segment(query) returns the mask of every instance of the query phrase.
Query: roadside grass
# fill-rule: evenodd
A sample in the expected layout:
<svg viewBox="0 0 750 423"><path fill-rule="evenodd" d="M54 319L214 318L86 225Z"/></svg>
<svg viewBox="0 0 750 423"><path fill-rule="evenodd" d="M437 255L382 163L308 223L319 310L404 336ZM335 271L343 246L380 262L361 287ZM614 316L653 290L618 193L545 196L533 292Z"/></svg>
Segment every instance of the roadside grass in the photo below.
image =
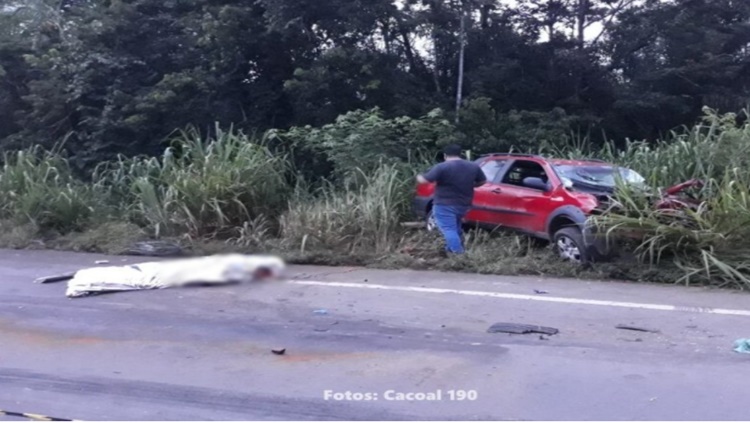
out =
<svg viewBox="0 0 750 423"><path fill-rule="evenodd" d="M134 243L150 239L149 238L147 231L140 227L131 223L125 222L107 222L100 225L89 228L79 232L71 232L49 240L45 244L48 248L60 250L66 250L80 252L100 253L112 255L117 255L124 254Z"/></svg>
<svg viewBox="0 0 750 423"><path fill-rule="evenodd" d="M102 183L113 192L122 208L127 211L129 220L145 228L155 237L183 236L191 239L236 236L245 223L266 215L273 215L286 205L289 188L288 178L291 167L286 157L273 154L260 141L233 129L224 131L217 126L213 139L205 139L193 128L180 132L161 158L123 158L98 170Z"/></svg>
<svg viewBox="0 0 750 423"><path fill-rule="evenodd" d="M194 254L237 252L279 254L292 263L422 269L509 275L513 274L624 280L750 289L750 154L750 123L739 124L737 117L708 111L702 123L655 144L629 143L625 150L616 150L611 144L595 150L583 144L558 149L549 155L578 158L594 156L639 171L652 187L665 187L694 177L707 182L698 195L705 200L696 211L669 214L653 210L653 193L621 188L616 196L620 206L599 217L597 223L611 236L630 239L621 258L584 268L561 262L551 250L523 236L474 230L466 232L467 255L444 258L439 235L402 227L401 223L409 219L414 174L425 164L385 161L367 171L355 167L335 174L336 179L307 181L297 176L293 159L266 148L265 140L217 127L208 139L192 128L179 133L161 158L124 158L100 165L87 183L75 177L61 149L45 151L38 147L5 155L0 177L0 246L8 248L49 248L118 254L139 240L158 239L177 242Z"/></svg>
<svg viewBox="0 0 750 423"><path fill-rule="evenodd" d="M398 240L400 222L407 215L411 201L410 192L412 178L395 165L383 164L369 174L359 169L354 170L339 185L327 182L312 191L302 186L298 186L288 208L280 217L281 235L291 248L298 248L302 254L307 250L326 249L349 251L353 253L370 250L377 254L392 252Z"/></svg>
<svg viewBox="0 0 750 423"><path fill-rule="evenodd" d="M13 220L7 219L3 219L0 223L0 248L19 249L29 249L34 247L35 243L37 247L44 245L40 242L36 242L40 231L36 225L30 222L20 224Z"/></svg>
<svg viewBox="0 0 750 423"><path fill-rule="evenodd" d="M107 216L106 203L101 201L101 193L97 184L86 184L74 177L69 165L58 148L47 152L39 147L33 147L28 149L14 152L6 152L3 156L3 166L0 172L0 218L12 221L20 225L31 225L41 232L54 231L65 232L82 229L89 225L99 217Z"/></svg>
<svg viewBox="0 0 750 423"><path fill-rule="evenodd" d="M624 187L617 190L618 207L598 218L598 225L612 237L631 239L635 244L631 250L639 261L639 268L658 269L655 273L671 275L671 279L677 284L711 286L745 290L750 288L750 159L750 110L746 110L741 117L731 113L722 114L705 107L702 121L693 127L672 132L668 138L654 143L628 142L625 148L617 149L612 142L600 148L593 148L584 142L569 146L545 148L550 155L572 158L597 158L635 170L644 176L648 185L658 189L693 179L704 180L705 186L693 194L702 201L697 210L688 210L678 213L654 209L654 198L659 196L657 191L645 192ZM650 279L660 279L651 271L644 274Z"/></svg>

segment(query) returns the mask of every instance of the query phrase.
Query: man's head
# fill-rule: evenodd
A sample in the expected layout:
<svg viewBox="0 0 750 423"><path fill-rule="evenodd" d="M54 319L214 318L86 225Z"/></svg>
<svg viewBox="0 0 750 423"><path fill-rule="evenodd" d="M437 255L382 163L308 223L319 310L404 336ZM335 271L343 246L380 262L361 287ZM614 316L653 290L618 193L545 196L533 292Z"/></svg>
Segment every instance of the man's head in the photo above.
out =
<svg viewBox="0 0 750 423"><path fill-rule="evenodd" d="M446 159L456 159L461 157L462 150L460 146L456 144L452 144L447 146L443 149L443 153Z"/></svg>

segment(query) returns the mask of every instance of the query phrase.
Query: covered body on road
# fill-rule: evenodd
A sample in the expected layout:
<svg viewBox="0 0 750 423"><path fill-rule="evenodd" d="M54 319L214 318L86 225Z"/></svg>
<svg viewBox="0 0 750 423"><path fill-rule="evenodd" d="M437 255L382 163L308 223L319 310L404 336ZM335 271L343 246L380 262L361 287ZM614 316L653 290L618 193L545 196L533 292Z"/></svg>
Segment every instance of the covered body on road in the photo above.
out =
<svg viewBox="0 0 750 423"><path fill-rule="evenodd" d="M140 263L129 265L85 268L76 272L69 281L66 293L67 297L78 297L105 292L171 288L199 284L211 285L249 282L281 276L286 265L280 258L273 256L227 254L195 258L188 258Z"/></svg>

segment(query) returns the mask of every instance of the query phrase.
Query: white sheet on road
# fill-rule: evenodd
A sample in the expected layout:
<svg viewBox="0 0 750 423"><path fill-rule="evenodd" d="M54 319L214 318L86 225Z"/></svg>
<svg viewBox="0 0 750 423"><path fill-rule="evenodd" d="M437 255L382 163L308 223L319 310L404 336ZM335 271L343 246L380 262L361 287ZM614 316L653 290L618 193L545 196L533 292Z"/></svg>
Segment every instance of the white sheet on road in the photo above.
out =
<svg viewBox="0 0 750 423"><path fill-rule="evenodd" d="M218 284L250 282L268 277L280 277L285 268L285 263L279 257L233 254L152 262L121 266L94 267L79 270L68 283L66 297L80 297L95 293L121 291L172 288L193 284Z"/></svg>

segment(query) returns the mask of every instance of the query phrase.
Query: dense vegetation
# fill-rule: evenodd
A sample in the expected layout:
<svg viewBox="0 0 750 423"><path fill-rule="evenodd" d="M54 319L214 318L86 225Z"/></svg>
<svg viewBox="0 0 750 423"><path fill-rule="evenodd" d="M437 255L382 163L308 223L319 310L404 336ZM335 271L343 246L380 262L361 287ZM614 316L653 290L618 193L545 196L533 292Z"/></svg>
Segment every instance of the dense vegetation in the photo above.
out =
<svg viewBox="0 0 750 423"><path fill-rule="evenodd" d="M196 247L278 252L309 261L466 269L485 272L574 274L580 271L548 259L549 252L521 238L477 232L469 234L470 253L463 259L438 260L439 241L429 234L405 230L414 173L434 161L438 147L457 140L474 154L512 149L576 156L595 156L637 169L657 188L694 177L709 181L701 194L709 200L684 223L653 212L642 193L621 191L621 208L599 219L613 233L636 233L634 249L639 265L603 265L592 271L607 276L750 288L748 231L750 127L741 111L750 99L750 2L733 0L520 0L510 3L490 0L54 0L6 0L0 3L0 144L4 152L0 183L2 244L26 248L37 244L116 251L134 239L164 237L193 242Z"/></svg>
<svg viewBox="0 0 750 423"><path fill-rule="evenodd" d="M522 237L476 231L469 233L467 256L447 260L440 257L441 243L436 235L402 228L401 223L409 218L414 175L429 163L409 148L413 145L437 143L451 124L435 115L421 119L383 119L375 113L356 112L323 127L269 132L263 137L253 137L236 130L215 128L210 140L191 129L174 136L173 145L159 157L125 158L103 163L83 178L76 177L62 151L35 147L6 155L0 177L2 244L23 248L40 243L74 249L120 252L132 241L158 237L177 240L200 249L277 252L297 261L329 263L348 263L472 270L482 272L575 275L583 270L551 258L551 252ZM699 178L708 182L698 195L706 200L698 210L677 216L653 211L648 192L623 187L618 194L619 207L599 217L599 224L615 237L633 240L632 256L596 266L587 275L749 288L750 284L750 166L750 122L738 125L736 115L721 115L708 109L702 122L654 144L630 143L620 151L609 143L598 149L586 145L559 147L543 145L542 150L556 148L555 154L575 157L596 156L642 172L652 187L663 187L683 179ZM312 183L297 166L298 156L316 155L332 167L332 179ZM400 128L402 147L384 143L380 152L366 146L367 140L387 139L395 128ZM280 142L309 147L303 153L291 148L286 153L274 145Z"/></svg>
<svg viewBox="0 0 750 423"><path fill-rule="evenodd" d="M464 111L457 129L463 144L484 151L560 140L573 133L601 144L605 139L656 139L679 125L692 125L705 105L724 112L739 112L750 98L750 2L734 0L448 0L3 0L0 4L0 143L5 149L40 144L49 147L66 135L75 168L89 167L117 155L160 154L171 131L191 125L207 134L217 122L247 131L324 125L349 112L379 108L385 118L425 116L441 108L453 123L457 96Z"/></svg>

